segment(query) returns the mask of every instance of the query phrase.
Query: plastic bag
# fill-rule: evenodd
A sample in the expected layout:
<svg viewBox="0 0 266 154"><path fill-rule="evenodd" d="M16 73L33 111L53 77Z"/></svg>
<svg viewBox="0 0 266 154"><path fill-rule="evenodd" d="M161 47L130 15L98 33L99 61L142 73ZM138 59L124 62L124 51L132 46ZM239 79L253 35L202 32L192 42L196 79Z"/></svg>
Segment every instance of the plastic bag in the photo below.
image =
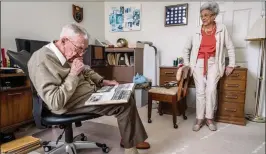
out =
<svg viewBox="0 0 266 154"><path fill-rule="evenodd" d="M137 84L145 83L148 82L147 78L142 75L140 75L137 73L133 78L133 82Z"/></svg>

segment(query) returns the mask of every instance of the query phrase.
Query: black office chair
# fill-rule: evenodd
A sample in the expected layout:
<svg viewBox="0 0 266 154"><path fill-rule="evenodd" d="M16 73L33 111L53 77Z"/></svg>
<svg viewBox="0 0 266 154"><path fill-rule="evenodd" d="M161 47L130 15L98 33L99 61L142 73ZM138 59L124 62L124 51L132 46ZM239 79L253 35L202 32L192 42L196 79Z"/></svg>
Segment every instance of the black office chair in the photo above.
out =
<svg viewBox="0 0 266 154"><path fill-rule="evenodd" d="M45 103L42 100L38 95L32 83L31 86L33 97L33 115L36 126L40 129L44 129L55 125L59 126L60 129L64 129L63 133L58 137L57 142L51 141L47 142L43 142L44 151L52 154L61 152L66 152L69 154L77 154L77 149L83 149L96 148L101 147L103 152L108 153L110 149L104 144L97 143L93 142L88 142L86 137L83 133L79 135L74 138L73 135L73 131L72 124L75 123L76 127L82 126L81 121L92 119L100 117L100 115L87 113L77 114L57 115L52 113L45 107ZM29 79L27 63L31 56L30 53L24 50L20 52L15 52L8 50L7 54L24 72ZM65 132L65 142L59 141L62 137ZM81 137L81 141L74 141L74 139L80 137Z"/></svg>

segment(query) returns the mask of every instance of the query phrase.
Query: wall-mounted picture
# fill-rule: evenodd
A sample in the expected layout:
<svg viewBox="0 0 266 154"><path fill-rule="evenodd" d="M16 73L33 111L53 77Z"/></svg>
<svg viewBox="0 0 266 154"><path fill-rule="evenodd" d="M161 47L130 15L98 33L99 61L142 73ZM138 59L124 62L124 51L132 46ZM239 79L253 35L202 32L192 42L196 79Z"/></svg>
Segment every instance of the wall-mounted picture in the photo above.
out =
<svg viewBox="0 0 266 154"><path fill-rule="evenodd" d="M164 24L165 22L165 27L172 26L178 26L187 25L188 23L188 4L186 3L184 4L179 4L175 5L165 6L165 19Z"/></svg>
<svg viewBox="0 0 266 154"><path fill-rule="evenodd" d="M141 19L140 21L141 15L141 5L139 4L126 4L128 5L115 6L111 6L109 10L109 21L110 31L113 32L118 32L133 31L137 31L141 30Z"/></svg>

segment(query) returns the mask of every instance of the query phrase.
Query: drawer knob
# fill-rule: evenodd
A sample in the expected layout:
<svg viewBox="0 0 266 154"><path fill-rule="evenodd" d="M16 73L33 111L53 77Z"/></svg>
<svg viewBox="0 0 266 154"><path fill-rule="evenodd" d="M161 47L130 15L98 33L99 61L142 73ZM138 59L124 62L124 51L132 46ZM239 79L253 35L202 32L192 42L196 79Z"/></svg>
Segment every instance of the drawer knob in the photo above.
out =
<svg viewBox="0 0 266 154"><path fill-rule="evenodd" d="M225 96L226 98L233 99L237 99L239 97L237 96Z"/></svg>
<svg viewBox="0 0 266 154"><path fill-rule="evenodd" d="M23 94L21 93L9 93L8 96L19 95Z"/></svg>
<svg viewBox="0 0 266 154"><path fill-rule="evenodd" d="M174 74L174 72L165 72L165 74Z"/></svg>
<svg viewBox="0 0 266 154"><path fill-rule="evenodd" d="M234 112L238 111L235 109L231 109L225 108L225 111Z"/></svg>
<svg viewBox="0 0 266 154"><path fill-rule="evenodd" d="M239 85L237 84L226 84L227 87L239 87Z"/></svg>

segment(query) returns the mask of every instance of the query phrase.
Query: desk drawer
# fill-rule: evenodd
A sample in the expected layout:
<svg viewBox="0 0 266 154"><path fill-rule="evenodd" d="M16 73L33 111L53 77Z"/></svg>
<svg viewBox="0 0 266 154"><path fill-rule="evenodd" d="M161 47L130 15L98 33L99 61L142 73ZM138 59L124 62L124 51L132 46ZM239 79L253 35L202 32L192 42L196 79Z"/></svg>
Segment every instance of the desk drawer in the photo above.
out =
<svg viewBox="0 0 266 154"><path fill-rule="evenodd" d="M238 80L221 80L220 87L222 91L230 90L235 91L246 91L246 81Z"/></svg>
<svg viewBox="0 0 266 154"><path fill-rule="evenodd" d="M220 92L219 99L222 102L228 102L243 103L244 105L245 99L245 92L235 91L225 91L221 93Z"/></svg>
<svg viewBox="0 0 266 154"><path fill-rule="evenodd" d="M33 119L32 118L32 94L30 89L26 89L24 90L18 90L2 92L0 93L0 97L1 101L0 106L1 115L0 122L0 128L7 127L21 123L25 121Z"/></svg>
<svg viewBox="0 0 266 154"><path fill-rule="evenodd" d="M178 68L160 68L160 76L172 77L176 77L177 69Z"/></svg>
<svg viewBox="0 0 266 154"><path fill-rule="evenodd" d="M219 106L218 111L218 115L223 116L238 117L243 117L244 115L244 104L234 103L222 102L224 103L220 103Z"/></svg>
<svg viewBox="0 0 266 154"><path fill-rule="evenodd" d="M222 79L227 80L240 80L245 81L247 78L247 72L248 71L244 70L237 69L233 71L232 74L231 74L228 76L224 76L224 78Z"/></svg>

